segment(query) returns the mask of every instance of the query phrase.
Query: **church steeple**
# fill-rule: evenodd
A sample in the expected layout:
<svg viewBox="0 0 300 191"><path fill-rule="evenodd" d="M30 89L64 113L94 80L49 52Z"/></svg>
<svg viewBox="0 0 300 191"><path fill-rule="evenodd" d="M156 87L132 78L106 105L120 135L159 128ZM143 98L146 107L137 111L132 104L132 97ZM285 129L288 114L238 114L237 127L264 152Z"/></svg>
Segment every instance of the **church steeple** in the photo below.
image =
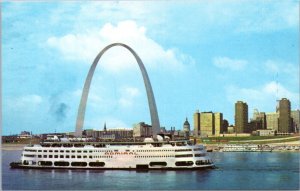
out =
<svg viewBox="0 0 300 191"><path fill-rule="evenodd" d="M104 130L106 133L107 130L106 125L106 121L104 124Z"/></svg>

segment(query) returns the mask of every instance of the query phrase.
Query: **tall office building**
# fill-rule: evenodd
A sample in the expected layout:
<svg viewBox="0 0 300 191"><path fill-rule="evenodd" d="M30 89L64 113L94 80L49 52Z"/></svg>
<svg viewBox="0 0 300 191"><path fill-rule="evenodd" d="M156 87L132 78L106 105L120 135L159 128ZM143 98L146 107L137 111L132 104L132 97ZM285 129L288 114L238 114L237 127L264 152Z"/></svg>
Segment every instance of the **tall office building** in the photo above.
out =
<svg viewBox="0 0 300 191"><path fill-rule="evenodd" d="M282 98L279 102L279 109L278 107L279 113L279 121L278 132L283 133L288 133L293 132L292 129L291 109L291 105L289 100L285 98Z"/></svg>
<svg viewBox="0 0 300 191"><path fill-rule="evenodd" d="M215 126L214 130L214 134L215 136L219 136L220 135L223 124L223 114L221 113L214 113L214 121L215 119L214 126Z"/></svg>
<svg viewBox="0 0 300 191"><path fill-rule="evenodd" d="M275 112L271 112L273 113L266 113L266 125L267 129L271 129L276 131L277 133L278 131L278 123L279 113Z"/></svg>
<svg viewBox="0 0 300 191"><path fill-rule="evenodd" d="M254 109L253 116L252 120L251 118L251 123L249 124L252 124L259 125L254 128L253 127L252 125L250 128L250 130L254 130L263 129L267 129L266 114L265 112L260 112L256 109Z"/></svg>
<svg viewBox="0 0 300 191"><path fill-rule="evenodd" d="M200 135L203 136L210 136L214 135L215 129L215 125L214 114L211 112L201 112L200 117Z"/></svg>
<svg viewBox="0 0 300 191"><path fill-rule="evenodd" d="M211 112L201 112L200 114L198 109L194 114L194 136L197 137L217 136L226 131L227 131L228 123L224 125L223 118L223 114L221 113L214 113L210 111Z"/></svg>
<svg viewBox="0 0 300 191"><path fill-rule="evenodd" d="M200 133L200 114L198 109L194 114L193 119L194 117L194 137L199 137Z"/></svg>
<svg viewBox="0 0 300 191"><path fill-rule="evenodd" d="M243 133L248 132L248 107L247 103L245 103L241 101L237 101L235 104L235 132L238 133Z"/></svg>

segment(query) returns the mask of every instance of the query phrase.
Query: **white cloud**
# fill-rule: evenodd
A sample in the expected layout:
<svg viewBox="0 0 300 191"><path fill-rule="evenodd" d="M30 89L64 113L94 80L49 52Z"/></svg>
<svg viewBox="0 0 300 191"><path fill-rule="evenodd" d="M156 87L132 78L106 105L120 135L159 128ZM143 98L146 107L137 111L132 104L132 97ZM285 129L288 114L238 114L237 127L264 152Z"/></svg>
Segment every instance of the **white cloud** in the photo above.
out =
<svg viewBox="0 0 300 191"><path fill-rule="evenodd" d="M270 72L275 73L279 72L279 66L275 62L271 60L267 60L264 64L264 66L267 72Z"/></svg>
<svg viewBox="0 0 300 191"><path fill-rule="evenodd" d="M36 107L42 103L43 101L42 97L38 95L34 94L28 94L30 95L26 95L14 98L10 98L6 100L8 106L13 109L18 111L23 110L31 109Z"/></svg>
<svg viewBox="0 0 300 191"><path fill-rule="evenodd" d="M268 1L253 3L253 1L248 1L251 3L244 5L242 5L233 12L237 13L234 18L237 22L236 32L270 32L299 26L299 3L295 1L296 2L290 1Z"/></svg>
<svg viewBox="0 0 300 191"><path fill-rule="evenodd" d="M233 59L226 57L217 57L213 59L213 63L216 67L221 68L228 69L236 71L244 69L245 67L248 63L246 60Z"/></svg>
<svg viewBox="0 0 300 191"><path fill-rule="evenodd" d="M51 37L47 40L47 44L51 47L58 49L66 59L73 61L82 61L89 65L90 65L100 50L109 44L117 42L121 42L130 46L135 50L142 60L147 69L151 68L176 71L183 69L184 63L191 60L186 59L187 56L182 54L177 51L170 49L165 49L146 35L146 28L137 26L137 24L133 21L128 20L120 22L115 26L109 23L105 24L100 30L92 30L84 32L85 33L70 34L60 37ZM119 48L113 48L103 55L103 59L101 59L101 66L108 71L114 72L118 72L136 67L134 58L128 51L123 48L117 47Z"/></svg>
<svg viewBox="0 0 300 191"><path fill-rule="evenodd" d="M287 74L291 77L296 78L294 79L298 78L299 74L299 65L293 64L287 62L272 60L268 60L264 62L264 67L266 72L269 73L279 73Z"/></svg>
<svg viewBox="0 0 300 191"><path fill-rule="evenodd" d="M130 107L135 103L137 98L140 94L140 92L138 88L132 87L128 87L129 86L125 87L120 88L121 96L119 99L119 104L123 107Z"/></svg>
<svg viewBox="0 0 300 191"><path fill-rule="evenodd" d="M299 96L297 93L290 91L280 84L275 83L277 82L272 81L268 83L267 83L262 86L254 88L242 88L234 86L229 86L226 90L227 98L230 102L234 103L238 100L242 100L248 103L249 108L254 108L272 110L270 111L275 110L275 104L277 99L286 98L287 98L291 101L292 105L292 107L298 107L297 103L299 103Z"/></svg>

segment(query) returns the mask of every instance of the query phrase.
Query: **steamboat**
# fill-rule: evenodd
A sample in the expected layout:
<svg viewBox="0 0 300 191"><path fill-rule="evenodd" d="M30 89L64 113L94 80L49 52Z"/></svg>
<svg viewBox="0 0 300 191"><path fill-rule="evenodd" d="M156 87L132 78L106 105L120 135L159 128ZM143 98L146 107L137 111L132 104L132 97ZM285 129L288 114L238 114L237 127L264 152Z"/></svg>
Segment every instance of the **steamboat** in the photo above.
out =
<svg viewBox="0 0 300 191"><path fill-rule="evenodd" d="M22 151L21 161L16 163L11 163L11 168L34 168L45 169L49 168L68 169L117 169L121 170L140 169L164 169L168 170L193 169L214 168L214 164L208 155L204 146L195 144L188 140L174 141L155 141L151 138L146 138L144 142L45 142L38 144L25 146L23 152Z"/></svg>

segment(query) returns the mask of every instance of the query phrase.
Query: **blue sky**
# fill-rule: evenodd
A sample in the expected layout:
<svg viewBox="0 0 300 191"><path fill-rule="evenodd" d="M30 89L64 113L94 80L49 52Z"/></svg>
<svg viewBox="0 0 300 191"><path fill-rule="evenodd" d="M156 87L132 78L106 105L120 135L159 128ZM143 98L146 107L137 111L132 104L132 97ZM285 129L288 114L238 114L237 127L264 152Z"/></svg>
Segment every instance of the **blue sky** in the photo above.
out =
<svg viewBox="0 0 300 191"><path fill-rule="evenodd" d="M161 124L168 129L172 126L181 129L186 116L193 125L192 115L196 110L205 111L222 112L230 124L234 123L234 104L238 99L247 102L249 107L249 119L255 107L260 111L275 112L276 99L286 97L291 100L292 109L299 109L299 1L245 1L151 1L57 2L2 2L2 93L3 127L1 132L5 135L19 133L25 129L34 133L61 132L74 132L78 106L84 81L90 66L98 52L107 45L114 42L123 42L132 47L142 59L150 77L156 100ZM142 121L150 123L150 118L144 86L138 66L131 54L123 48L115 47L107 52L101 59L93 79L87 106L84 128L102 129L105 121L108 128L131 128L132 124Z"/></svg>

